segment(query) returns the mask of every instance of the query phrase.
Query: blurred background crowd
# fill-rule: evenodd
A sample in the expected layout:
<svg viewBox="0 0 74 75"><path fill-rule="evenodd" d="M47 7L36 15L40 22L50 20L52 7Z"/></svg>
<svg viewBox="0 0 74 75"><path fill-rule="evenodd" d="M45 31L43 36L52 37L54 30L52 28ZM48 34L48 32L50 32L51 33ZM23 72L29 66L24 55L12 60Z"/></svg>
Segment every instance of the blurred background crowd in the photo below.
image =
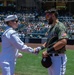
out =
<svg viewBox="0 0 74 75"><path fill-rule="evenodd" d="M71 5L73 5L73 3L71 2L64 1L62 0L62 1L56 3L56 5L55 5L55 1L51 2L51 0L49 0L49 2L40 2L43 1L43 0L40 1L38 0L34 1L34 5L32 6L33 3L33 0L30 1L28 0L26 1L26 0L23 0L21 1L22 3L20 3L20 0L12 0L12 2L10 0L2 0L0 1L0 7L2 7L2 8L0 8L2 10L0 11L0 38L6 27L4 23L4 19L5 17L10 14L14 14L18 16L18 22L19 22L19 26L18 29L16 29L19 32L19 35L21 39L23 40L22 38L24 38L24 37L29 37L29 38L46 38L48 30L51 27L48 25L48 22L46 21L46 19L45 19L45 12L48 9L49 9L47 5L47 8L44 6L45 3L48 3L48 5L50 4L50 5L53 5L53 6L50 6L50 8L54 7L54 8L56 7L57 9L58 9L59 15L58 18L59 18L59 21L63 22L64 24L67 27L67 32L69 34L70 39L74 38L72 35L74 34L74 14L73 14L74 12L71 12L71 11L73 8L71 8ZM28 4L25 5L25 7L24 7L24 3L28 3ZM6 6L7 4L6 2L9 2L8 6ZM59 8L57 8L57 6L61 6ZM4 5L1 4L4 2ZM39 3L41 3L41 7ZM29 3L31 3L31 6L30 5ZM39 7L38 7L38 4L39 4ZM12 9L14 7L14 10ZM28 8L28 7L31 7L31 8ZM67 10L66 7L68 7ZM52 2L53 4L51 4ZM35 6L37 4L37 6ZM18 9L17 11L16 9ZM16 5L15 2L16 2ZM27 8L24 8L27 7ZM27 2L27 1L29 1ZM29 6L28 5L29 4ZM58 5L58 4L60 4ZM65 5L65 4L67 4ZM4 6L4 5L6 5ZM18 5L20 5L18 6ZM34 8L33 7L34 6ZM22 7L20 8L20 7ZM2 8L4 8L2 9ZM9 8L7 9L7 8ZM15 8L17 8L15 9ZM46 0L47 1L47 0ZM63 2L62 2L63 1ZM38 3L39 2L39 3ZM50 3L51 2L51 3ZM71 4L72 3L72 4ZM23 5L23 6L22 5ZM55 5L55 6L54 5ZM6 6L6 7L5 6ZM32 6L32 7L31 6ZM4 7L5 7L5 8ZM10 8L11 7L11 8ZM40 9L39 9L40 8ZM46 9L45 8L46 8ZM61 8L61 9L60 9Z"/></svg>
<svg viewBox="0 0 74 75"><path fill-rule="evenodd" d="M13 12L9 12L7 13L1 13L0 16L0 36L2 34L5 28L6 27L4 23L4 19L7 15L12 14L16 14L18 17L19 26L17 30L18 30L20 36L22 37L26 36L24 37L37 38L46 37L46 33L48 30L50 26L49 27L48 23L45 18L45 12L43 12L40 16L39 13L35 12L37 13L27 13ZM59 15L58 19L59 17L59 21L63 22L65 26L66 26L68 30L67 29L68 33L72 33L73 31L74 25L74 21L73 16L64 15L63 17L63 15Z"/></svg>

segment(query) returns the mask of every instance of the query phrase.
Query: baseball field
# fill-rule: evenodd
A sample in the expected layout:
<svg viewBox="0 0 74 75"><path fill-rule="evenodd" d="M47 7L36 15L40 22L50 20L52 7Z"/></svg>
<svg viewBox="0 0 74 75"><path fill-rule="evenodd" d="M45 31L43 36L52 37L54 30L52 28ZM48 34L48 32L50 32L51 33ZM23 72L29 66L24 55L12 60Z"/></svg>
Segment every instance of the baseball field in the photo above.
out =
<svg viewBox="0 0 74 75"><path fill-rule="evenodd" d="M18 58L17 61L15 72L15 75L48 75L47 68L46 70L43 66L42 68L41 61L40 63L42 56L42 52L44 51L42 51L37 55L36 55L28 53L23 53L22 51L23 57L22 58ZM73 66L74 62L74 49L73 51L74 47L73 45L71 46L67 46L67 52L66 52L68 59L67 64L66 75L74 75L74 64ZM35 47L42 45L40 44L27 44L28 46ZM0 52L1 50L1 45L0 47ZM0 70L0 75L1 73L1 68Z"/></svg>

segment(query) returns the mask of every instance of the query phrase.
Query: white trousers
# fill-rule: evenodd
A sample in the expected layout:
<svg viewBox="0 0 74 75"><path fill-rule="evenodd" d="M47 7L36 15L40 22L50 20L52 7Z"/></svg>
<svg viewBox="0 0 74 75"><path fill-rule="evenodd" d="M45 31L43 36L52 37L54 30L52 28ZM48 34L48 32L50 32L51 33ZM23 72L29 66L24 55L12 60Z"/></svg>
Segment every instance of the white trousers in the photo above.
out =
<svg viewBox="0 0 74 75"><path fill-rule="evenodd" d="M15 66L15 62L8 61L10 62L0 62L0 66L2 70L2 75L14 75Z"/></svg>
<svg viewBox="0 0 74 75"><path fill-rule="evenodd" d="M66 54L59 54L59 56L51 56L52 62L52 66L48 68L48 75L65 75L66 67L67 58Z"/></svg>

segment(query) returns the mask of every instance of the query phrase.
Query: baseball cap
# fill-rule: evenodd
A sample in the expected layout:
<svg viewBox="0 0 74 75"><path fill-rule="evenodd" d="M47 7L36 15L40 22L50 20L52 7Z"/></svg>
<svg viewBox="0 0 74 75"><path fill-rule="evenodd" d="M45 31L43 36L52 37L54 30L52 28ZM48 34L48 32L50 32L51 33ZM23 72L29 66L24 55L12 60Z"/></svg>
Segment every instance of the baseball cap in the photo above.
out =
<svg viewBox="0 0 74 75"><path fill-rule="evenodd" d="M49 9L51 10L46 10L45 13L51 13L56 12L58 11L54 8Z"/></svg>
<svg viewBox="0 0 74 75"><path fill-rule="evenodd" d="M17 15L9 15L3 20L6 22L13 20L18 19Z"/></svg>
<svg viewBox="0 0 74 75"><path fill-rule="evenodd" d="M58 11L54 8L49 9L51 10L47 10L45 11L46 15L47 13L51 14L54 13L57 18L58 16Z"/></svg>
<svg viewBox="0 0 74 75"><path fill-rule="evenodd" d="M48 68L52 65L52 61L50 56L46 57L42 57L41 63L43 67Z"/></svg>

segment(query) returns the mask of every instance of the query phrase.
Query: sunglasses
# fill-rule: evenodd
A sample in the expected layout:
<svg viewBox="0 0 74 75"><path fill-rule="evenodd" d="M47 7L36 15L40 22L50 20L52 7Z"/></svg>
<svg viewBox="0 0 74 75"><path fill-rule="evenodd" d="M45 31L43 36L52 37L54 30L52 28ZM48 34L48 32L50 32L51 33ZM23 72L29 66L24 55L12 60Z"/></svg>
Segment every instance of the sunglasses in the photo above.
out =
<svg viewBox="0 0 74 75"><path fill-rule="evenodd" d="M12 22L16 22L17 24L18 20L12 20Z"/></svg>

